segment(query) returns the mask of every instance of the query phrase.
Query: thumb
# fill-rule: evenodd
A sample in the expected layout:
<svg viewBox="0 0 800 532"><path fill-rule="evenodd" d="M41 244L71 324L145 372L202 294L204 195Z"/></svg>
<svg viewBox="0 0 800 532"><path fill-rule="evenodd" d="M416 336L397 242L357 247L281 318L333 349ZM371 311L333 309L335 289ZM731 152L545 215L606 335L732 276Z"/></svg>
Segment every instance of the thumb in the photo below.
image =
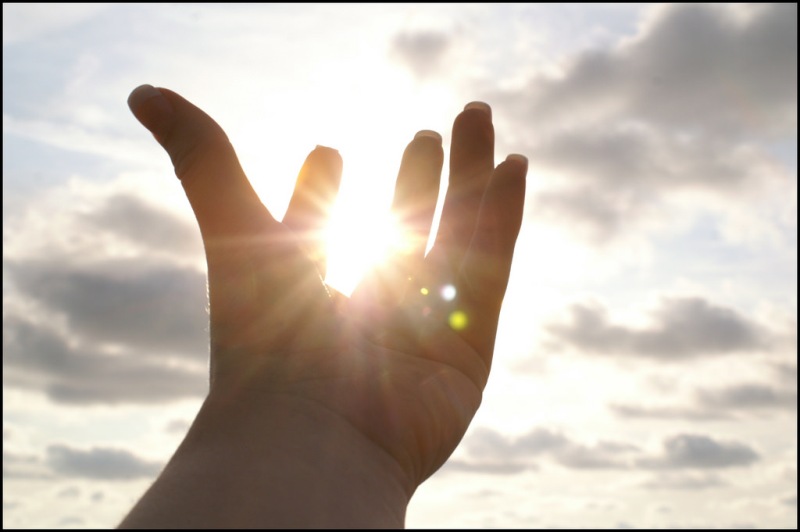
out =
<svg viewBox="0 0 800 532"><path fill-rule="evenodd" d="M204 112L177 94L167 89L142 84L129 95L128 104L135 117L150 131L170 156L177 176L181 181L199 225L207 248L213 243L236 236L243 237L260 232L278 223L271 216L261 202L242 169L234 150L222 128Z"/></svg>

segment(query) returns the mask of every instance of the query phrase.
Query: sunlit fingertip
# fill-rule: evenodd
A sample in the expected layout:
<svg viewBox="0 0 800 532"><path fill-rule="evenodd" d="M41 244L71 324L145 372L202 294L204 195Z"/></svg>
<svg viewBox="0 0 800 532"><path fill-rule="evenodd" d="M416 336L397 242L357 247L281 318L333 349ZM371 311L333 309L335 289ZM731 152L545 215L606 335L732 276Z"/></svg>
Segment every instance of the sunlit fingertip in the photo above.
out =
<svg viewBox="0 0 800 532"><path fill-rule="evenodd" d="M425 138L425 137L434 139L440 144L442 143L442 139L441 135L437 132L432 130L421 130L415 134L414 139Z"/></svg>
<svg viewBox="0 0 800 532"><path fill-rule="evenodd" d="M338 154L338 150L334 149L334 148L321 145L316 145L314 152L315 151L328 152Z"/></svg>
<svg viewBox="0 0 800 532"><path fill-rule="evenodd" d="M478 109L487 114L491 117L492 113L492 109L487 103L480 101L474 101L465 105L464 110Z"/></svg>

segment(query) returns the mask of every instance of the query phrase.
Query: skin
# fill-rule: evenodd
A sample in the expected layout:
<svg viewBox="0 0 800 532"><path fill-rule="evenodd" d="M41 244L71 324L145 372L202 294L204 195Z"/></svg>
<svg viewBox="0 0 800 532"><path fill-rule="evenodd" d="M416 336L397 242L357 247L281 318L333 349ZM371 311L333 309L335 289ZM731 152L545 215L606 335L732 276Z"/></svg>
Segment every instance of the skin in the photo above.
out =
<svg viewBox="0 0 800 532"><path fill-rule="evenodd" d="M491 108L479 102L469 103L453 124L449 182L436 241L426 257L425 248L436 204L443 161L441 137L430 131L419 132L406 148L398 174L392 208L407 235L407 244L381 266L368 274L349 299L324 285L325 251L321 235L341 178L342 162L337 151L320 146L310 153L301 170L284 220L276 221L257 197L222 129L206 114L171 90L145 85L134 90L128 101L133 113L167 151L198 221L207 257L210 319L210 391L190 431L163 472L123 521L121 527L403 527L408 502L418 486L446 461L462 438L477 409L489 375L499 314L523 213L527 160L515 154L495 167ZM456 288L456 297L450 302L436 295L445 284Z"/></svg>

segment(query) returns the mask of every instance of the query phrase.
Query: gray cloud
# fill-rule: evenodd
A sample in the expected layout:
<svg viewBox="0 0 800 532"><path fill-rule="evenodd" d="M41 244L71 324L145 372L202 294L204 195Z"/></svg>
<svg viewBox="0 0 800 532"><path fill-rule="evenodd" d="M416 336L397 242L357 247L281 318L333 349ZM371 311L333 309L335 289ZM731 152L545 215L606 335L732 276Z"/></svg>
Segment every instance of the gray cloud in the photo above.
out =
<svg viewBox="0 0 800 532"><path fill-rule="evenodd" d="M761 384L742 384L715 390L700 390L697 394L699 403L710 408L715 408L723 410L734 409L750 410L781 409L797 411L797 392L788 390L776 389L770 386Z"/></svg>
<svg viewBox="0 0 800 532"><path fill-rule="evenodd" d="M647 407L624 404L613 404L608 407L616 414L621 417L631 419L654 419L673 420L677 419L684 420L709 421L728 420L733 418L729 414L713 410L707 410L690 407L655 407L651 406Z"/></svg>
<svg viewBox="0 0 800 532"><path fill-rule="evenodd" d="M3 502L3 510L6 511L11 511L16 509L20 507L20 503L17 501L8 501L4 499Z"/></svg>
<svg viewBox="0 0 800 532"><path fill-rule="evenodd" d="M547 220L561 227L566 227L587 240L600 243L606 242L619 233L630 218L640 216L648 202L642 200L641 193L622 188L613 189L589 184L567 188L554 188L543 191L536 195L531 209L539 220Z"/></svg>
<svg viewBox="0 0 800 532"><path fill-rule="evenodd" d="M761 458L754 450L743 444L736 442L719 442L707 436L691 434L684 434L667 439L664 443L664 451L662 456L643 458L636 462L638 467L657 469L673 469L694 468L703 469L737 467L750 465Z"/></svg>
<svg viewBox="0 0 800 532"><path fill-rule="evenodd" d="M713 474L696 475L690 474L662 473L656 477L642 484L642 487L652 490L685 490L694 491L722 487L728 484L717 475Z"/></svg>
<svg viewBox="0 0 800 532"><path fill-rule="evenodd" d="M5 261L5 268L14 284L25 295L66 317L70 329L79 335L94 341L125 345L151 355L180 354L204 361L208 351L206 279L204 274L194 269L168 265L152 265L143 260L131 260L101 261L83 264L67 260L31 260Z"/></svg>
<svg viewBox="0 0 800 532"><path fill-rule="evenodd" d="M80 494L80 490L74 486L70 486L65 488L58 492L56 496L60 498L77 498Z"/></svg>
<svg viewBox="0 0 800 532"><path fill-rule="evenodd" d="M47 470L39 456L32 454L24 454L3 450L3 479L48 479L52 478L52 474Z"/></svg>
<svg viewBox="0 0 800 532"><path fill-rule="evenodd" d="M605 241L645 215L653 214L669 192L681 188L701 189L728 196L757 186L776 175L775 169L764 165L765 155L763 142L792 139L796 136L797 94L797 5L781 4L742 6L695 4L672 4L658 7L638 36L609 49L584 51L563 67L563 76L536 78L520 90L489 95L498 112L519 123L519 131L526 131L526 145L518 147L531 156L532 164L559 178L534 200L534 211L561 225L566 220L592 241ZM535 133L531 134L529 124L536 124Z"/></svg>
<svg viewBox="0 0 800 532"><path fill-rule="evenodd" d="M82 517L76 516L65 516L60 519L58 523L59 527L69 528L80 527L85 526L85 521Z"/></svg>
<svg viewBox="0 0 800 532"><path fill-rule="evenodd" d="M783 381L787 384L792 384L796 390L797 384L797 363L773 363L773 369L782 381ZM796 346L795 351L796 353Z"/></svg>
<svg viewBox="0 0 800 532"><path fill-rule="evenodd" d="M643 406L627 404L613 404L608 407L617 415L624 418L635 419L640 418L647 419L709 421L740 419L742 414L751 412L763 417L765 411L785 411L794 412L797 408L797 391L760 383L745 383L713 389L697 389L694 393L694 403L689 406Z"/></svg>
<svg viewBox="0 0 800 532"><path fill-rule="evenodd" d="M108 198L96 211L80 215L81 220L88 226L86 230L110 232L115 235L154 250L167 251L183 256L203 256L203 247L198 229L166 211L155 207L135 196L119 193Z"/></svg>
<svg viewBox="0 0 800 532"><path fill-rule="evenodd" d="M611 442L600 442L596 445L591 447L578 444L572 444L561 449L555 453L555 460L563 466L575 469L622 469L630 466L626 456L630 453L637 453L640 449L634 445Z"/></svg>
<svg viewBox="0 0 800 532"><path fill-rule="evenodd" d="M495 431L487 428L481 428L474 431L466 441L466 449L471 456L478 459L500 457L517 459L541 454L545 452L562 448L570 443L568 439L560 433L541 428L536 428L518 438L510 439Z"/></svg>
<svg viewBox="0 0 800 532"><path fill-rule="evenodd" d="M72 344L51 329L15 316L7 316L3 321L4 385L42 390L54 401L74 403L101 402L106 403L129 402L149 403L189 397L201 397L207 392L207 375L203 372L170 365L141 356L138 352L113 355L108 355L94 349Z"/></svg>
<svg viewBox="0 0 800 532"><path fill-rule="evenodd" d="M52 445L47 448L47 463L55 472L63 476L107 480L127 480L152 477L159 473L164 464L145 460L126 450L106 448L93 448L89 450L74 449L65 445Z"/></svg>
<svg viewBox="0 0 800 532"><path fill-rule="evenodd" d="M482 428L468 434L463 443L466 457L451 460L443 469L447 471L477 472L496 474L514 474L533 469L539 469L534 459L546 459L563 467L580 470L613 469L628 469L639 468L648 470L715 469L749 465L759 459L759 455L746 445L736 442L720 442L706 435L683 434L667 438L663 443L663 452L653 455L647 453L637 446L626 442L602 441L589 445L574 441L558 432L542 428L536 428L518 437L508 437L490 429ZM720 480L712 476L696 477L684 475L662 474L650 487L677 489L700 489L717 484Z"/></svg>
<svg viewBox="0 0 800 532"><path fill-rule="evenodd" d="M470 471L500 474L510 474L538 468L531 459L542 456L548 456L562 466L575 469L603 469L627 467L624 456L639 452L638 447L626 443L601 441L591 447L573 442L561 433L543 428L536 428L516 438L509 438L493 430L482 428L471 433L464 443L469 460L456 460L447 469L457 471Z"/></svg>
<svg viewBox="0 0 800 532"><path fill-rule="evenodd" d="M539 469L535 464L522 462L505 462L493 463L475 462L456 459L451 459L441 468L440 472L458 472L488 474L504 475L521 473L527 471Z"/></svg>
<svg viewBox="0 0 800 532"><path fill-rule="evenodd" d="M189 225L173 215L129 194L118 193L93 199L94 211L68 210L50 254L40 252L35 258L22 254L4 256L4 282L15 302L26 302L3 315L4 385L44 391L51 400L73 403L98 402L156 402L203 395L207 389L208 326L206 277L203 271L177 265L163 254L179 254L183 260L198 254L199 235ZM143 247L145 254L113 259L94 258L108 253L104 245L127 241ZM46 240L36 243L40 249L48 249ZM37 309L23 315L19 309ZM86 203L79 196L74 203ZM12 250L24 250L18 244Z"/></svg>
<svg viewBox="0 0 800 532"><path fill-rule="evenodd" d="M650 327L637 328L614 324L608 318L606 309L598 304L575 304L570 308L571 318L567 323L551 323L544 328L561 344L572 346L585 352L626 356L635 355L664 361L679 360L698 356L717 355L750 351L769 347L768 334L761 326L731 309L714 305L701 298L666 298L653 314L653 323Z"/></svg>
<svg viewBox="0 0 800 532"><path fill-rule="evenodd" d="M780 500L781 504L792 507L797 507L797 496L796 494L794 495L785 497Z"/></svg>
<svg viewBox="0 0 800 532"><path fill-rule="evenodd" d="M452 44L452 36L436 31L399 32L391 41L390 56L405 66L419 79L424 79L435 75L442 69L444 61Z"/></svg>
<svg viewBox="0 0 800 532"><path fill-rule="evenodd" d="M755 134L790 135L796 123L797 73L797 6L771 4L749 10L749 16L730 6L699 4L673 4L660 8L638 36L607 50L589 50L575 57L559 78L536 78L523 92L529 97L513 100L524 117L538 124L602 124L612 120L619 124L644 123L669 130L718 136L749 136Z"/></svg>

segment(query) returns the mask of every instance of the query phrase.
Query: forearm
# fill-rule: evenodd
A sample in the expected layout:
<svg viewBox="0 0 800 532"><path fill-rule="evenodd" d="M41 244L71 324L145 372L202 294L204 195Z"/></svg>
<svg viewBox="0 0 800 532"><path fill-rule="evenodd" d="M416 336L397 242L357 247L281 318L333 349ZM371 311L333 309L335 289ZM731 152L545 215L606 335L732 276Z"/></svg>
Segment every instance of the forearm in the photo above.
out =
<svg viewBox="0 0 800 532"><path fill-rule="evenodd" d="M208 398L186 438L160 476L119 526L127 528L402 528L410 493L397 463L335 414L288 397L270 399L269 407L254 408L246 401L234 405Z"/></svg>

